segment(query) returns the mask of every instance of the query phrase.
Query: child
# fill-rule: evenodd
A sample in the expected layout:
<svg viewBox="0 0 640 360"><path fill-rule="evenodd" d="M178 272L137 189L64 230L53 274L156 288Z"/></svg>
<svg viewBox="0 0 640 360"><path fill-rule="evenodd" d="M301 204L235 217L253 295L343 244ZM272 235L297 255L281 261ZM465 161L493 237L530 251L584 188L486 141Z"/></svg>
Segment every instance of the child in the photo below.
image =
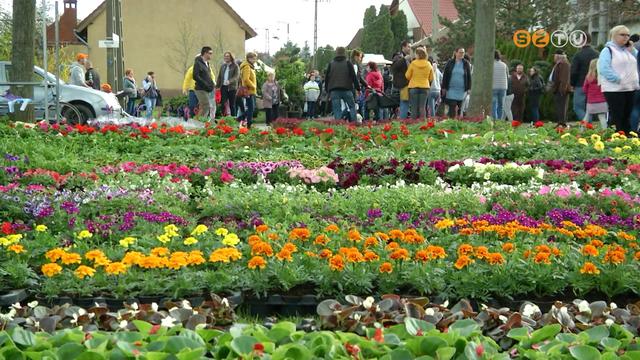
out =
<svg viewBox="0 0 640 360"><path fill-rule="evenodd" d="M317 102L320 95L320 88L317 82L311 77L308 82L304 84L305 100L307 104L307 119L315 119L315 107Z"/></svg>
<svg viewBox="0 0 640 360"><path fill-rule="evenodd" d="M598 72L597 74L598 59L593 59L590 63L588 72L584 81L583 88L587 101L585 121L590 122L591 120L591 115L597 115L601 126L603 129L607 129L607 119L608 107L604 96L598 83Z"/></svg>

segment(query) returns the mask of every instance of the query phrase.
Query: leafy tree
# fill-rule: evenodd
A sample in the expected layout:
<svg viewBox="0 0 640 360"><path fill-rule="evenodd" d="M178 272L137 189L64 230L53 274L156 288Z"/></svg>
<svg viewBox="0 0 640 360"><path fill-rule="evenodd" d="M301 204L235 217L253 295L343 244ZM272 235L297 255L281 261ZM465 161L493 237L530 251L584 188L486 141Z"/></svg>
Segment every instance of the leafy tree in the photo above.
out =
<svg viewBox="0 0 640 360"><path fill-rule="evenodd" d="M308 41L305 41L304 45L300 53L300 56L301 60L307 64L310 64L311 56L311 50L309 46Z"/></svg>
<svg viewBox="0 0 640 360"><path fill-rule="evenodd" d="M282 58L284 58L296 60L300 58L301 49L295 44L290 41L288 41L288 42L284 44L282 48L277 51L273 57L279 61Z"/></svg>
<svg viewBox="0 0 640 360"><path fill-rule="evenodd" d="M391 29L393 33L394 38L393 45L394 49L399 47L402 42L407 39L408 29L408 24L406 16L404 12L401 10L391 17Z"/></svg>
<svg viewBox="0 0 640 360"><path fill-rule="evenodd" d="M323 75L329 64L334 58L335 56L335 50L331 45L327 45L324 47L319 47L317 50L315 55L316 59L316 67Z"/></svg>
<svg viewBox="0 0 640 360"><path fill-rule="evenodd" d="M446 34L439 38L437 42L431 42L431 46L434 47L440 58L447 59L451 57L456 47L461 47L468 48L473 44L474 38L474 32L470 30L475 28L475 0L452 0L458 12L458 20L454 22L444 17L439 17L440 23L447 28Z"/></svg>
<svg viewBox="0 0 640 360"><path fill-rule="evenodd" d="M367 49L371 49L376 46L375 41L376 41L374 32L372 35L373 26L369 26L375 23L377 17L376 14L376 9L373 5L365 10L363 21L363 37L361 47L367 51Z"/></svg>
<svg viewBox="0 0 640 360"><path fill-rule="evenodd" d="M392 54L395 47L394 42L394 34L391 28L391 17L388 6L382 5L377 16L375 14L375 7L371 6L365 12L365 16L363 22L364 26L363 31L363 39L361 47L365 53L369 53L382 54L389 57Z"/></svg>
<svg viewBox="0 0 640 360"><path fill-rule="evenodd" d="M257 58L262 61L265 65L272 67L273 66L275 61L274 57L266 53L259 52L258 54L257 52Z"/></svg>
<svg viewBox="0 0 640 360"><path fill-rule="evenodd" d="M469 112L471 116L480 116L490 114L492 107L492 101L493 55L495 48L495 39L496 15L495 8L496 0L476 0L475 39L475 45L474 70L472 76L471 102Z"/></svg>

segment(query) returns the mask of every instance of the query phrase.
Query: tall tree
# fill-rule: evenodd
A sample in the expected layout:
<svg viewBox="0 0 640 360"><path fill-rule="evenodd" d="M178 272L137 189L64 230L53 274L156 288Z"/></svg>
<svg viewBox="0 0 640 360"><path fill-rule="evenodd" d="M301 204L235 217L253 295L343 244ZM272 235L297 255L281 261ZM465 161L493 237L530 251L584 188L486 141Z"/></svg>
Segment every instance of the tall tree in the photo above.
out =
<svg viewBox="0 0 640 360"><path fill-rule="evenodd" d="M456 47L461 47L468 48L473 44L474 38L474 32L469 30L475 28L475 0L452 0L458 12L458 19L454 21L441 16L439 18L441 25L447 28L446 33L438 39L436 43L431 42L431 46L434 47L440 58L447 59L451 57Z"/></svg>
<svg viewBox="0 0 640 360"><path fill-rule="evenodd" d="M476 4L475 25L474 71L472 77L472 85L471 100L469 112L470 116L482 116L491 113L492 98L493 54L495 50L496 16L496 0L475 0Z"/></svg>
<svg viewBox="0 0 640 360"><path fill-rule="evenodd" d="M335 50L331 45L327 45L324 47L319 47L317 50L315 55L316 59L316 65L318 70L323 74L327 68L329 63L332 61L335 56Z"/></svg>
<svg viewBox="0 0 640 360"><path fill-rule="evenodd" d="M29 82L33 80L35 44L35 31L36 0L13 0L13 20L12 43L12 60L11 82ZM12 93L25 98L33 98L33 86L11 86ZM17 119L24 121L33 120L33 112L31 107L31 111L21 112L17 112Z"/></svg>
<svg viewBox="0 0 640 360"><path fill-rule="evenodd" d="M363 39L361 47L364 52L367 53L382 54L386 56L390 56L395 48L394 41L394 34L391 29L391 17L388 6L381 5L380 10L378 15L375 15L375 7L371 6L365 12L365 16L363 20Z"/></svg>
<svg viewBox="0 0 640 360"><path fill-rule="evenodd" d="M375 48L376 36L374 28L371 25L375 23L377 17L376 14L376 9L373 5L365 10L363 21L363 33L361 47L364 51L368 52L371 49Z"/></svg>
<svg viewBox="0 0 640 360"><path fill-rule="evenodd" d="M313 66L310 64L311 56L311 50L309 46L308 41L305 41L303 48L302 48L300 53L300 57L303 62L309 66Z"/></svg>
<svg viewBox="0 0 640 360"><path fill-rule="evenodd" d="M395 15L391 17L391 28L393 33L394 39L394 49L399 48L402 41L407 40L408 34L408 23L407 18L405 14L401 9Z"/></svg>

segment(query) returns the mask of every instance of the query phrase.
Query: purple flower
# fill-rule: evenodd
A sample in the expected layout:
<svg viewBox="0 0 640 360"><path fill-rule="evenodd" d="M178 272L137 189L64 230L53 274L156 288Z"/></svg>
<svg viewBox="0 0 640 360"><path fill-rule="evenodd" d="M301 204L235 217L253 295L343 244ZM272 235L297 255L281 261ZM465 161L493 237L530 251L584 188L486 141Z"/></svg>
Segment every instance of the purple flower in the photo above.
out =
<svg viewBox="0 0 640 360"><path fill-rule="evenodd" d="M5 159L9 161L17 161L21 158L18 156L7 153L4 156Z"/></svg>
<svg viewBox="0 0 640 360"><path fill-rule="evenodd" d="M65 211L68 215L75 214L79 212L79 208L77 207L75 203L68 201L64 201L60 206L61 209Z"/></svg>
<svg viewBox="0 0 640 360"><path fill-rule="evenodd" d="M379 208L372 208L374 209L369 209L367 213L368 218L373 219L374 219L382 217L382 210Z"/></svg>
<svg viewBox="0 0 640 360"><path fill-rule="evenodd" d="M405 212L406 213L401 213L397 214L397 220L402 223L404 223L408 221L411 217L411 215L410 214Z"/></svg>

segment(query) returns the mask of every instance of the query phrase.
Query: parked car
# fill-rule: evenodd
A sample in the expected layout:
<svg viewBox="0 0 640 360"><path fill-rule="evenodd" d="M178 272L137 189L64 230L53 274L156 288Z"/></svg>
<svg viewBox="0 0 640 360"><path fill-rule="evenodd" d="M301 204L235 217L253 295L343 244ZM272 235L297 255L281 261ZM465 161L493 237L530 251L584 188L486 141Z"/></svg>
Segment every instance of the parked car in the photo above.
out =
<svg viewBox="0 0 640 360"><path fill-rule="evenodd" d="M122 108L115 95L92 89L68 84L60 79L60 92L59 101L70 104L78 111L70 109L62 109L62 115L66 117L69 122L74 123L86 123L87 120L105 116L122 114ZM53 74L46 72L47 79L50 84L50 89L46 91L43 83L45 72L41 67L34 66L34 72L31 81L43 84L39 86L34 86L34 93L33 102L36 110L35 115L37 119L44 119L44 102L45 94L47 94L50 104L54 101L55 88L55 77ZM11 70L11 62L7 61L0 61L0 116L4 116L8 114L8 100L2 96L9 90L9 82Z"/></svg>

